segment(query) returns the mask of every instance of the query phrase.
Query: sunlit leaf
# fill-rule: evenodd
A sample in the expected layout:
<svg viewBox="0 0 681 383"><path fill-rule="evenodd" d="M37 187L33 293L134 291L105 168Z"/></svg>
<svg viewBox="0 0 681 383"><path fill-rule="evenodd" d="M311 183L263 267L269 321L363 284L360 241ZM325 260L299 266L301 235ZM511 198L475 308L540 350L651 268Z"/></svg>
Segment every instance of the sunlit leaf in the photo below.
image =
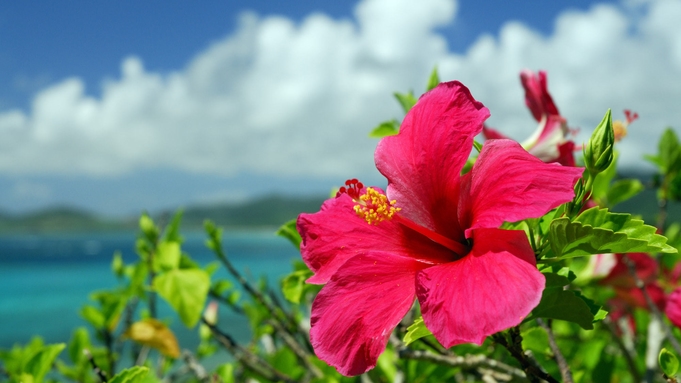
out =
<svg viewBox="0 0 681 383"><path fill-rule="evenodd" d="M122 371L117 374L108 381L108 383L142 383L149 371L148 367L136 366L133 367L129 368Z"/></svg>
<svg viewBox="0 0 681 383"><path fill-rule="evenodd" d="M51 368L54 361L65 347L65 344L61 343L60 344L46 345L41 351L36 354L29 360L24 369L24 371L32 376L34 383L41 383L47 373Z"/></svg>
<svg viewBox="0 0 681 383"><path fill-rule="evenodd" d="M678 372L679 366L679 361L677 357L673 353L669 351L665 348L662 348L658 356L659 365L666 376L672 377Z"/></svg>
<svg viewBox="0 0 681 383"><path fill-rule="evenodd" d="M276 235L283 237L289 240L296 248L300 249L300 244L302 240L301 237L296 228L296 219L293 219L283 224L276 232Z"/></svg>
<svg viewBox="0 0 681 383"><path fill-rule="evenodd" d="M607 193L607 202L610 207L614 206L631 198L638 194L644 190L644 186L639 180L635 179L626 179L617 181L611 186Z"/></svg>
<svg viewBox="0 0 681 383"><path fill-rule="evenodd" d="M163 241L158 244L155 256L153 258L156 271L165 270L171 270L179 267L181 253L180 244L179 242L173 242Z"/></svg>
<svg viewBox="0 0 681 383"><path fill-rule="evenodd" d="M313 274L310 270L297 270L287 275L282 281L282 291L285 298L291 302L296 304L300 303L301 298L303 294L305 285L305 281Z"/></svg>
<svg viewBox="0 0 681 383"><path fill-rule="evenodd" d="M551 224L549 236L552 251L556 257L566 258L605 253L657 252L676 253L676 249L666 244L667 239L663 236L656 234L656 228L645 224L642 220L633 219L630 214L622 213L612 213L605 209L600 209L596 207L585 211L572 222L567 218L555 219Z"/></svg>
<svg viewBox="0 0 681 383"><path fill-rule="evenodd" d="M204 307L210 285L210 276L204 270L198 269L175 269L154 277L153 286L160 296L170 303L171 305L179 315L183 323L188 327L193 327L198 321Z"/></svg>

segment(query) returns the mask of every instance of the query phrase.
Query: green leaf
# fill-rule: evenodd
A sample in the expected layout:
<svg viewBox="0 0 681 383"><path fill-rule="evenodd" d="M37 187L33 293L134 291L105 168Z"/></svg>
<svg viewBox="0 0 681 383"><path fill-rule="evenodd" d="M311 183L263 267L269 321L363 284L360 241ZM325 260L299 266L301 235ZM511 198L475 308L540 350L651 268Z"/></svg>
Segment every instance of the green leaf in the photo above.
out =
<svg viewBox="0 0 681 383"><path fill-rule="evenodd" d="M103 313L95 307L90 305L85 305L80 312L81 317L82 317L94 327L97 329L103 328L106 320Z"/></svg>
<svg viewBox="0 0 681 383"><path fill-rule="evenodd" d="M33 376L33 383L41 383L44 377L51 368L54 361L65 347L65 344L61 343L46 346L29 360L24 370L26 372Z"/></svg>
<svg viewBox="0 0 681 383"><path fill-rule="evenodd" d="M662 348L658 356L659 364L664 374L668 377L672 377L678 372L679 366L679 361L677 357L672 353L665 348Z"/></svg>
<svg viewBox="0 0 681 383"><path fill-rule="evenodd" d="M85 356L83 352L84 349L89 349L91 345L89 338L89 333L85 327L78 327L73 333L70 341L68 345L68 352L70 360L75 364L77 364L84 360Z"/></svg>
<svg viewBox="0 0 681 383"><path fill-rule="evenodd" d="M172 242L182 243L183 239L180 234L179 230L183 212L180 208L174 215L170 223L166 228L165 241Z"/></svg>
<svg viewBox="0 0 681 383"><path fill-rule="evenodd" d="M533 327L526 330L522 332L522 346L524 350L530 350L536 353L543 354L548 354L550 350L548 335L544 329L540 327Z"/></svg>
<svg viewBox="0 0 681 383"><path fill-rule="evenodd" d="M409 112L410 109L416 104L417 100L415 96L414 97L413 92L409 91L411 92L404 94L395 92L394 95L402 107L405 113Z"/></svg>
<svg viewBox="0 0 681 383"><path fill-rule="evenodd" d="M153 282L153 286L160 296L164 298L175 310L179 315L183 323L188 327L193 327L198 321L204 307L210 285L210 277L204 270L198 269L174 269L156 277Z"/></svg>
<svg viewBox="0 0 681 383"><path fill-rule="evenodd" d="M480 153L482 149L482 144L481 144L478 142L474 140L473 143L474 148L476 149L478 153Z"/></svg>
<svg viewBox="0 0 681 383"><path fill-rule="evenodd" d="M427 84L426 91L428 91L434 89L440 83L440 79L438 73L437 67L434 67L433 71L432 71Z"/></svg>
<svg viewBox="0 0 681 383"><path fill-rule="evenodd" d="M125 265L122 259L122 255L120 251L115 251L113 257L111 267L112 271L116 276L120 278L124 275L125 267Z"/></svg>
<svg viewBox="0 0 681 383"><path fill-rule="evenodd" d="M408 345L421 338L427 336L432 335L431 331L426 327L422 317L420 317L415 320L413 324L408 327L407 332L404 337L403 342Z"/></svg>
<svg viewBox="0 0 681 383"><path fill-rule="evenodd" d="M666 175L677 171L681 169L681 146L678 137L672 128L667 128L661 137L658 148L659 148L659 153L658 155L663 165L662 172Z"/></svg>
<svg viewBox="0 0 681 383"><path fill-rule="evenodd" d="M151 242L155 242L158 236L159 232L154 223L152 219L145 213L140 216L139 225L140 229L144 234L147 239Z"/></svg>
<svg viewBox="0 0 681 383"><path fill-rule="evenodd" d="M301 237L297 230L296 225L297 219L293 219L283 224L278 230L274 233L279 236L283 237L289 240L295 247L299 249L302 241Z"/></svg>
<svg viewBox="0 0 681 383"><path fill-rule="evenodd" d="M158 244L155 256L153 257L155 271L170 270L178 268L180 261L181 251L179 242L173 242L163 241Z"/></svg>
<svg viewBox="0 0 681 383"><path fill-rule="evenodd" d="M217 367L215 374L220 378L223 383L235 383L234 378L234 365L230 363L226 363Z"/></svg>
<svg viewBox="0 0 681 383"><path fill-rule="evenodd" d="M639 180L635 179L626 179L624 180L620 180L615 182L607 192L607 201L609 206L612 207L619 203L623 202L633 197L638 194L644 190L644 186Z"/></svg>
<svg viewBox="0 0 681 383"><path fill-rule="evenodd" d="M117 374L108 381L110 383L141 383L146 376L149 370L147 367L135 366L124 370Z"/></svg>
<svg viewBox="0 0 681 383"><path fill-rule="evenodd" d="M568 218L555 219L551 224L548 236L554 255L559 258L566 258L605 253L657 252L676 253L676 249L666 244L667 239L663 236L657 234L654 227L647 225L641 220L633 219L630 214L622 213L611 213L606 209L596 207L582 212L572 223Z"/></svg>
<svg viewBox="0 0 681 383"><path fill-rule="evenodd" d="M282 291L286 299L293 303L299 304L304 291L305 282L313 273L309 270L297 270L287 275L282 281Z"/></svg>
<svg viewBox="0 0 681 383"><path fill-rule="evenodd" d="M383 122L373 129L369 134L369 138L382 138L388 136L397 135L399 132L400 125L398 121L393 119L393 120Z"/></svg>
<svg viewBox="0 0 681 383"><path fill-rule="evenodd" d="M526 321L538 318L548 318L568 321L576 323L581 327L588 330L593 329L594 316L590 308L577 292L568 290L563 290L562 287L547 287L543 292L540 302L525 320Z"/></svg>

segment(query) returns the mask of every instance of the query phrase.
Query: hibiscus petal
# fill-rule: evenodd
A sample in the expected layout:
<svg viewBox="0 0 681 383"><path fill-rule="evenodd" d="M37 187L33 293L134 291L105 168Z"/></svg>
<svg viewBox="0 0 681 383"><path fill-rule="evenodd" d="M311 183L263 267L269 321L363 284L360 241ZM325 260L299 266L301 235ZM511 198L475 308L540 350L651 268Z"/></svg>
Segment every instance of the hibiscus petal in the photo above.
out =
<svg viewBox="0 0 681 383"><path fill-rule="evenodd" d="M472 252L458 261L428 268L417 274L417 296L420 303L424 322L441 344L447 347L463 343L471 343L482 344L487 336L519 324L539 302L545 285L545 278L536 268L534 255L524 232L495 229L479 229L474 232Z"/></svg>
<svg viewBox="0 0 681 383"><path fill-rule="evenodd" d="M467 88L459 82L447 82L439 85L428 93L424 94L406 116L397 135L384 138L379 142L375 154L376 167L389 181L387 192L389 198L397 201L397 206L403 209L401 214L419 224L453 239L462 238L461 230L450 217L456 217L456 203L460 178L460 172L470 153L474 137L482 131L483 123L489 116L489 110L474 99Z"/></svg>
<svg viewBox="0 0 681 383"><path fill-rule="evenodd" d="M526 104L537 121L541 121L542 115L559 115L558 110L553 101L551 96L548 91L546 72L540 70L536 76L532 71L525 70L520 73L521 82L525 90L525 96Z"/></svg>
<svg viewBox="0 0 681 383"><path fill-rule="evenodd" d="M341 267L316 297L312 305L310 338L316 355L334 367L342 374L348 376L361 374L374 367L378 358L385 348L392 331L412 306L415 298L415 274L428 265L408 258L393 255L388 253L376 252L351 258Z"/></svg>
<svg viewBox="0 0 681 383"><path fill-rule="evenodd" d="M546 164L528 153L515 141L499 139L487 142L471 171L462 177L462 182L459 206L459 215L460 225L466 228L465 235L469 239L471 231L477 228L497 228L505 221L512 222L530 218L540 217L552 209L574 198L573 188L576 181L583 173L583 168L566 167L555 164Z"/></svg>
<svg viewBox="0 0 681 383"><path fill-rule="evenodd" d="M340 266L353 256L377 249L402 256L418 258L428 263L441 263L450 260L452 256L450 251L418 233L392 220L387 220L375 225L370 225L354 212L355 201L347 195L327 200L323 205L320 212L313 214L300 214L297 223L297 228L302 237L301 248L302 259L315 274L306 281L309 283L322 284L327 282Z"/></svg>
<svg viewBox="0 0 681 383"><path fill-rule="evenodd" d="M681 328L681 288L677 288L670 294L667 300L665 311L665 313L672 323L676 326Z"/></svg>

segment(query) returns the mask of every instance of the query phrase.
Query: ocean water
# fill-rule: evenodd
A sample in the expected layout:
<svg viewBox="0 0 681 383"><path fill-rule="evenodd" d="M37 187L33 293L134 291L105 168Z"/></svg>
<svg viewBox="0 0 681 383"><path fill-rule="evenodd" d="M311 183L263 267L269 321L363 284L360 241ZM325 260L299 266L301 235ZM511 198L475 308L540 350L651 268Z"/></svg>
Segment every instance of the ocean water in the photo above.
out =
<svg viewBox="0 0 681 383"><path fill-rule="evenodd" d="M135 233L105 233L99 234L56 235L28 235L0 237L0 348L5 349L17 343L26 343L35 335L40 335L47 343L68 342L74 328L89 325L79 315L79 310L85 304L90 303L88 296L93 291L113 288L119 283L110 270L113 253L118 250L127 264L139 258L134 250ZM267 277L271 286L278 286L279 280L291 271L292 260L300 258L298 251L286 240L276 236L270 231L226 232L223 236L223 246L233 264L252 282L263 276ZM194 348L198 342L197 330L185 328L169 306L159 297L159 318L174 318L171 325L177 336L181 348ZM245 318L231 312L228 308L219 307L219 326L238 340L245 341L251 336ZM201 233L184 234L183 251L189 253L193 259L203 265L216 260L211 251L204 246L205 234ZM228 278L227 272L222 267L212 278Z"/></svg>

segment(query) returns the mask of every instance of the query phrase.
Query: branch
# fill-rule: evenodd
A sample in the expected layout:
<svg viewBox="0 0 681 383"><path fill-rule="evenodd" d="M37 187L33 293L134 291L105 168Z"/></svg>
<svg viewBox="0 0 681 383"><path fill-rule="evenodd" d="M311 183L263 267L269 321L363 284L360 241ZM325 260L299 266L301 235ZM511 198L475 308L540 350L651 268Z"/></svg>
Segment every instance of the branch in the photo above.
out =
<svg viewBox="0 0 681 383"><path fill-rule="evenodd" d="M509 334L512 343L508 342L505 336L501 333L497 333L492 336L495 342L505 347L509 352L520 364L528 379L533 383L540 383L540 378L550 383L558 383L560 382L539 368L536 361L524 353L521 346L522 338L519 333L519 329L517 326L509 329Z"/></svg>
<svg viewBox="0 0 681 383"><path fill-rule="evenodd" d="M437 354L427 351L404 348L398 351L400 357L406 359L422 360L452 367L459 367L465 369L491 368L502 372L516 378L525 378L525 374L523 371L511 366L495 360L487 358L485 355L468 355L464 356L444 355Z"/></svg>
<svg viewBox="0 0 681 383"><path fill-rule="evenodd" d="M621 337L617 335L614 323L607 316L603 322L605 323L606 327L610 333L612 338L615 342L620 350L626 361L633 380L633 381L638 382L642 381L640 373L636 367L636 363L630 349L626 346Z"/></svg>
<svg viewBox="0 0 681 383"><path fill-rule="evenodd" d="M97 375L102 383L106 383L108 380L105 372L101 370L94 360L94 359L91 353L88 349L84 349L83 352L88 359L93 369L93 370Z"/></svg>
<svg viewBox="0 0 681 383"><path fill-rule="evenodd" d="M550 347L553 353L555 359L559 367L562 379L564 383L573 383L573 378L569 366L566 361L557 344L553 333L550 326L541 318L537 318L537 321L539 324L547 333Z"/></svg>
<svg viewBox="0 0 681 383"><path fill-rule="evenodd" d="M257 355L245 349L236 343L233 338L227 334L222 332L214 325L207 322L205 318L202 318L202 322L209 327L216 340L228 350L232 355L243 363L247 367L259 375L268 380L289 383L295 383L296 381L271 366L268 362Z"/></svg>

